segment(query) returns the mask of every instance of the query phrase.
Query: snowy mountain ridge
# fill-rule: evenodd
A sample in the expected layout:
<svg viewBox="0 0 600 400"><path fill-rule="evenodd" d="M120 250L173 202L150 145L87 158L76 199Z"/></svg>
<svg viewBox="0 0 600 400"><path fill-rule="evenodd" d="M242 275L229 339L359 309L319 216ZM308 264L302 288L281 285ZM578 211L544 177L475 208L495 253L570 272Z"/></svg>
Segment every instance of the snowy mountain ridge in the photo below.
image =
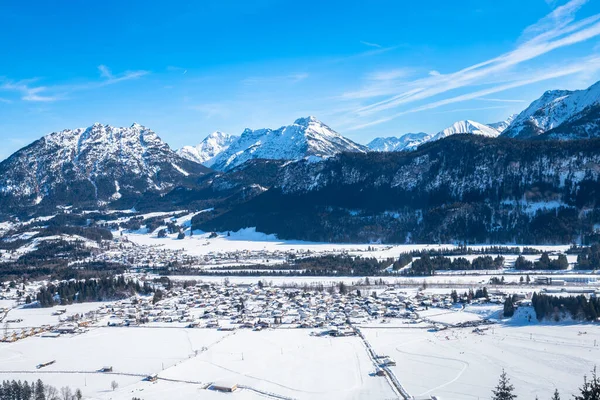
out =
<svg viewBox="0 0 600 400"><path fill-rule="evenodd" d="M509 116L506 120L488 124L487 125L501 133L505 131L510 125L516 117L519 114L514 114Z"/></svg>
<svg viewBox="0 0 600 400"><path fill-rule="evenodd" d="M181 158L171 150L154 131L135 123L129 127L114 127L97 123L87 128L69 129L49 134L16 152L7 159L0 163L0 198L33 205L38 204L48 197L67 203L72 202L87 201L99 203L118 200L124 195L140 194L149 191L163 192L192 177L201 175L208 171L205 167Z"/></svg>
<svg viewBox="0 0 600 400"><path fill-rule="evenodd" d="M421 144L431 139L431 135L421 132L417 133L408 133L398 137L382 137L376 138L367 144L367 146L370 150L382 152L393 151L412 150Z"/></svg>
<svg viewBox="0 0 600 400"><path fill-rule="evenodd" d="M554 135L549 135L548 138L561 139L566 139L596 137L600 136L598 129L600 122L599 110L600 106L600 81L584 90L555 90L547 91L539 98L531 103L525 110L520 113L503 133L506 137L526 139L536 137L554 131Z"/></svg>
<svg viewBox="0 0 600 400"><path fill-rule="evenodd" d="M211 164L212 168L218 170L228 170L242 164L247 161L253 159L298 160L306 158L319 159L330 157L341 152L367 152L367 148L344 137L314 117L310 116L305 118L299 118L293 124L274 130L269 128L255 130L245 129L241 136L226 149L215 156Z"/></svg>
<svg viewBox="0 0 600 400"><path fill-rule="evenodd" d="M226 150L239 139L239 137L218 131L215 131L207 136L202 142L196 146L185 146L178 150L177 149L177 154L184 158L204 165L210 167L214 158L219 154Z"/></svg>
<svg viewBox="0 0 600 400"><path fill-rule="evenodd" d="M431 140L433 141L441 139L452 135L459 134L474 134L489 137L496 137L500 135L500 132L496 129L488 125L483 124L475 121L469 120L462 121L458 121L436 134Z"/></svg>

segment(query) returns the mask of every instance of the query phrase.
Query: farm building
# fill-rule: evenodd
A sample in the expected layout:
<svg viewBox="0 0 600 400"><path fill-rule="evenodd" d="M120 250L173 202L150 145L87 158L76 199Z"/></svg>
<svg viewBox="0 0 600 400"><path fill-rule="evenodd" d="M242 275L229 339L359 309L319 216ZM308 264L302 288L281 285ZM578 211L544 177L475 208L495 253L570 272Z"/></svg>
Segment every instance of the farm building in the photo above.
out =
<svg viewBox="0 0 600 400"><path fill-rule="evenodd" d="M220 381L222 382L217 382L213 383L210 387L211 390L222 392L234 392L238 387L237 383L230 382L226 382Z"/></svg>

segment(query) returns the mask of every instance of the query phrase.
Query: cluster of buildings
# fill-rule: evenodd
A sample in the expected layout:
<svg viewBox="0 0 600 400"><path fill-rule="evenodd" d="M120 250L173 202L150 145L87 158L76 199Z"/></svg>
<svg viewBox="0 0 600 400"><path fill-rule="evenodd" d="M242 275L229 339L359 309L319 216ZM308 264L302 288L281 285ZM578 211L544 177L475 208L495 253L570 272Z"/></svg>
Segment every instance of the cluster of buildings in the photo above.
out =
<svg viewBox="0 0 600 400"><path fill-rule="evenodd" d="M154 302L152 297L137 297L104 305L97 311L96 316L102 319L110 326L132 326L144 324L176 323L186 327L213 328L224 330L244 328L259 330L270 327L287 328L328 328L324 332L333 336L343 336L349 333L343 329L353 323L394 318L403 318L408 323L421 322L418 312L432 306L450 308L453 304L451 296L426 294L421 292L409 293L400 289L390 288L369 293L356 290L346 293L340 293L336 290L315 291L292 288L268 287L260 285L234 285L196 283L174 288L164 293L162 300Z"/></svg>

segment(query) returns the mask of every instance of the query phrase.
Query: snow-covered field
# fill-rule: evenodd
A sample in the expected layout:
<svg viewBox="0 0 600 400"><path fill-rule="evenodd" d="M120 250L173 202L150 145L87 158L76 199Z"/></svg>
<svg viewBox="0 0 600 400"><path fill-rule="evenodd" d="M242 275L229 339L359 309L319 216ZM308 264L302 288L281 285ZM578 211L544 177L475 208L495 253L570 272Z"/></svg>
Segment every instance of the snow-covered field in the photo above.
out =
<svg viewBox="0 0 600 400"><path fill-rule="evenodd" d="M435 332L424 329L363 329L364 334L376 351L394 358L398 364L390 368L412 396L436 395L445 400L490 399L491 389L497 384L499 375L504 367L515 387L515 393L522 399L550 398L556 387L564 398L570 398L582 384L584 375L590 375L600 356L600 325L550 325L519 323L486 327L483 334L473 333L473 328L453 329Z"/></svg>
<svg viewBox="0 0 600 400"><path fill-rule="evenodd" d="M246 228L235 232L221 233L215 238L209 238L210 233L197 231L190 237L188 228L185 240L176 240L177 234L170 235L166 238L159 238L155 235L149 234L124 232L123 234L131 241L139 245L154 246L172 250L182 250L191 255L199 256L214 253L236 252L278 251L285 252L291 251L320 253L333 252L347 252L352 255L360 255L364 257L374 257L380 259L397 257L402 253L414 250L450 248L455 248L456 244L413 244L407 245L355 244L322 243L293 240L279 240L276 235L270 235L259 232L254 228ZM565 252L570 246L527 246L550 252ZM474 249L488 247L490 245L475 245L470 247ZM187 221L189 227L190 215L179 219ZM520 246L506 245L505 247L524 247Z"/></svg>
<svg viewBox="0 0 600 400"><path fill-rule="evenodd" d="M9 344L0 343L0 377L31 380L40 378L51 385L79 387L85 395L100 399L131 399L134 395L146 399L164 399L165 392L182 389L188 395L198 392L203 384L219 381L235 382L259 390L295 398L318 399L380 399L393 397L392 390L384 378L368 376L374 368L360 339L356 337L338 338L312 337L309 330L280 329L258 332L242 330L231 333L211 329L161 328L113 328L103 327L70 337L49 338L33 337ZM142 382L143 376L158 373L161 380L155 383ZM114 374L92 373L106 365L114 367ZM242 390L243 396L236 394L235 398L255 398L259 395L249 390ZM37 370L36 364L56 359L56 364ZM115 392L110 391L111 380L117 381L120 388ZM209 396L210 392L203 390L199 397ZM176 385L161 378L179 381Z"/></svg>

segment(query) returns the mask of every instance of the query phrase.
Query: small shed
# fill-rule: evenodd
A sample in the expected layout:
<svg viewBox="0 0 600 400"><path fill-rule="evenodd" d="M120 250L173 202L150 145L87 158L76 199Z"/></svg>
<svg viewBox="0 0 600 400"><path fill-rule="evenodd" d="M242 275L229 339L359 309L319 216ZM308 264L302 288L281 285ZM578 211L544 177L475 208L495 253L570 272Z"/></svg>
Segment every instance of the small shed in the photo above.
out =
<svg viewBox="0 0 600 400"><path fill-rule="evenodd" d="M238 384L236 383L224 381L219 381L221 382L216 382L212 384L209 388L212 390L222 392L233 392L238 389Z"/></svg>

